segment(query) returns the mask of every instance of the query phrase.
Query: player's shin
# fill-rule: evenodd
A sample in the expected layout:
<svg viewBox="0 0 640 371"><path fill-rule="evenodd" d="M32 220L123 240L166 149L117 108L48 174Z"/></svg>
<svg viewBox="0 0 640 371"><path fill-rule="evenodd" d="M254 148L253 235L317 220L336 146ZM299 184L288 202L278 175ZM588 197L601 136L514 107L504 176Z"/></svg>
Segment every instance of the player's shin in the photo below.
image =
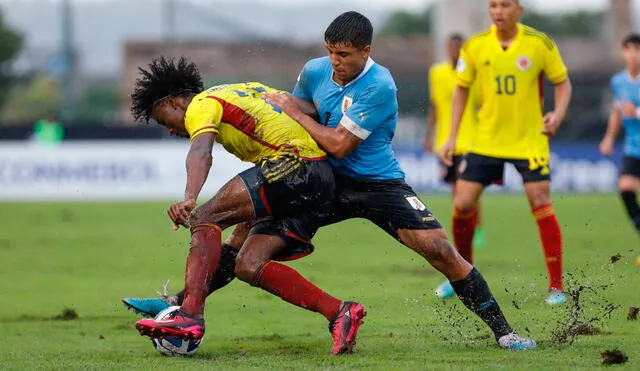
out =
<svg viewBox="0 0 640 371"><path fill-rule="evenodd" d="M236 278L235 273L236 258L238 253L238 251L229 244L223 243L219 264L210 282L208 289L207 296L227 285ZM185 291L183 289L174 296L169 298L172 305L182 305L185 295Z"/></svg>
<svg viewBox="0 0 640 371"><path fill-rule="evenodd" d="M477 223L477 213L476 209L466 210L460 210L455 207L452 226L453 235L455 244L458 251L463 258L470 263L473 264L472 257L472 244L475 230Z"/></svg>
<svg viewBox="0 0 640 371"><path fill-rule="evenodd" d="M211 280L219 264L222 247L221 232L221 228L216 225L206 224L202 224L192 227L192 235L190 251L187 260L185 276L185 296L181 311L195 318L202 318L204 309L204 304L208 288Z"/></svg>
<svg viewBox="0 0 640 371"><path fill-rule="evenodd" d="M330 320L339 312L341 301L326 293L306 279L293 269L285 265L271 261L266 263L250 283L271 293L290 303L308 310L320 313Z"/></svg>
<svg viewBox="0 0 640 371"><path fill-rule="evenodd" d="M640 232L640 206L638 203L637 196L636 192L630 191L621 191L620 195L622 199L628 214L634 225L639 234Z"/></svg>
<svg viewBox="0 0 640 371"><path fill-rule="evenodd" d="M537 222L549 276L549 290L563 291L562 272L562 235L559 223L554 213L552 205L544 205L531 210Z"/></svg>
<svg viewBox="0 0 640 371"><path fill-rule="evenodd" d="M468 275L461 280L450 282L463 304L477 315L491 328L497 340L503 336L507 335L513 332L502 312L496 300L493 296L485 280L478 270L474 267Z"/></svg>

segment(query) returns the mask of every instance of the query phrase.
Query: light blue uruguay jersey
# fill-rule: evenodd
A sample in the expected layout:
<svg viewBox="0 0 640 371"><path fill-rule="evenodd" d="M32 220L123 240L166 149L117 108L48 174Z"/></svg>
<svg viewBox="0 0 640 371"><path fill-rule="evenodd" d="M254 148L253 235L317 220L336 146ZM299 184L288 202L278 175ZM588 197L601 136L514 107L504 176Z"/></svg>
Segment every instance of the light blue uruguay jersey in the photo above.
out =
<svg viewBox="0 0 640 371"><path fill-rule="evenodd" d="M613 76L611 80L611 89L616 104L626 101L631 102L637 107L640 107L640 79L634 79L629 75L628 71L625 70ZM623 125L625 133L624 152L625 156L631 156L640 158L640 118L623 117Z"/></svg>
<svg viewBox="0 0 640 371"><path fill-rule="evenodd" d="M392 140L397 126L398 107L395 82L389 71L369 58L362 73L345 87L334 82L332 66L328 56L308 61L301 72L293 92L294 96L313 103L316 107L320 123L332 128L342 125L353 134L363 140L352 152L343 159L329 158L336 173L358 179L379 180L400 179L405 177L400 167L392 149Z"/></svg>

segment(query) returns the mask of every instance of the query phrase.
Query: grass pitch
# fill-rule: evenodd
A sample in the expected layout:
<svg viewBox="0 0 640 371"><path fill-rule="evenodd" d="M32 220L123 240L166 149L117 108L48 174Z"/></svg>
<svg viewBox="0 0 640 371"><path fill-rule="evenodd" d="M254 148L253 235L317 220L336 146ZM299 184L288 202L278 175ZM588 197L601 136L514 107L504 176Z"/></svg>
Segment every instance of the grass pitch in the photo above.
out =
<svg viewBox="0 0 640 371"><path fill-rule="evenodd" d="M441 302L434 297L433 290L443 279L426 262L366 221L354 220L322 229L316 239L316 253L291 265L334 296L361 301L369 310L353 356L335 357L328 355L331 342L324 317L287 304L265 292L235 280L207 301L207 333L201 350L190 358L169 358L156 353L148 338L139 336L133 326L137 316L125 310L119 300L124 296L152 296L168 278L173 292L181 288L189 235L187 231L172 232L164 210L169 203L0 203L0 322L3 332L0 348L0 370L27 369L352 369L411 370L434 369L527 369L532 370L601 369L601 352L618 349L628 355L628 362L616 369L640 370L640 321L627 321L627 308L640 306L640 268L633 262L640 253L638 239L615 195L555 196L555 207L565 235L565 265L572 290L580 292L579 307L573 304L552 308L545 305L546 273L535 223L522 196L491 195L485 199L483 212L488 246L476 252L476 264L486 277L513 327L539 341L539 349L529 352L510 352L499 349L490 337L490 331L463 308L457 299ZM423 199L447 227L450 223L450 199L443 195ZM575 336L566 328L583 322L582 331L596 334ZM564 335L566 343L556 341Z"/></svg>

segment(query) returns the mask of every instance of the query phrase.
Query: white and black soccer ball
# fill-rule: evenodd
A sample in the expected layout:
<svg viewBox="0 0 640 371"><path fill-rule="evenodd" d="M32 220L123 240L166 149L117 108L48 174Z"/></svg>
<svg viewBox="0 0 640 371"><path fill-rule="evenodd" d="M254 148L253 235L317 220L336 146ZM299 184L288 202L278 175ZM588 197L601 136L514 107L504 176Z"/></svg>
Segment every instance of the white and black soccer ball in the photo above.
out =
<svg viewBox="0 0 640 371"><path fill-rule="evenodd" d="M203 339L197 340L185 340L173 337L167 337L162 339L154 338L151 339L154 347L163 355L172 356L188 356L194 354L201 346ZM172 306L160 312L155 318L155 320L162 320L167 318L174 312L181 308L178 306Z"/></svg>

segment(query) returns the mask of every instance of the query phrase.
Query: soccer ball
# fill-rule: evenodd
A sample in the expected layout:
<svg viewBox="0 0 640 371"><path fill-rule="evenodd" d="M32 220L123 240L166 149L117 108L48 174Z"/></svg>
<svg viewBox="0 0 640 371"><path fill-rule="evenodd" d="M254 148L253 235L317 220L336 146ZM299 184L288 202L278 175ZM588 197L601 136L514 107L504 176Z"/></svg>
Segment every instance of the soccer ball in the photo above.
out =
<svg viewBox="0 0 640 371"><path fill-rule="evenodd" d="M151 338L153 345L161 354L169 356L188 356L194 354L199 348L202 342L203 338L199 340L185 340L173 337L160 338ZM160 312L155 318L155 320L162 320L166 318L174 312L181 308L178 306L172 306Z"/></svg>

